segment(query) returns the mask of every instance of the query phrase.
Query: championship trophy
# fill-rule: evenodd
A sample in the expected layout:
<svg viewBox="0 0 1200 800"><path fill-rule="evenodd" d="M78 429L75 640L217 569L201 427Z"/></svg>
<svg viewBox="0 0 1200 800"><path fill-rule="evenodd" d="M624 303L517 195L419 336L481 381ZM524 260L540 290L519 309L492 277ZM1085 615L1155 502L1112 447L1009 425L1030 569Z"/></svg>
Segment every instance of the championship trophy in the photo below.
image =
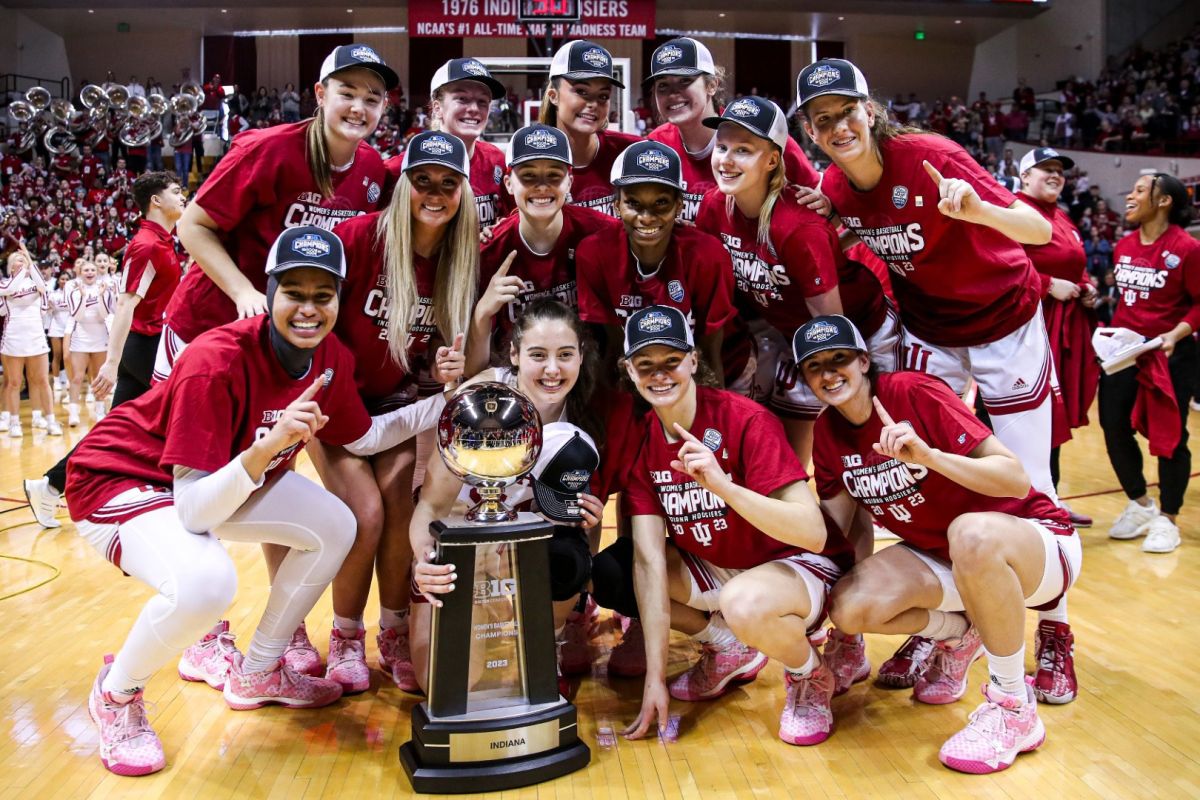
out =
<svg viewBox="0 0 1200 800"><path fill-rule="evenodd" d="M437 435L439 454L452 472L474 487L482 500L464 515L432 522L438 563L454 565L457 589L441 596L444 605L432 609L427 700L412 709L412 739L400 748L400 759L415 791L436 794L490 792L534 784L580 769L590 761L590 749L578 738L575 706L559 695L547 547L554 526L533 513L511 511L502 501L503 490L533 469L542 445L538 413L529 400L501 383L484 383L467 386L448 403L439 420Z"/></svg>

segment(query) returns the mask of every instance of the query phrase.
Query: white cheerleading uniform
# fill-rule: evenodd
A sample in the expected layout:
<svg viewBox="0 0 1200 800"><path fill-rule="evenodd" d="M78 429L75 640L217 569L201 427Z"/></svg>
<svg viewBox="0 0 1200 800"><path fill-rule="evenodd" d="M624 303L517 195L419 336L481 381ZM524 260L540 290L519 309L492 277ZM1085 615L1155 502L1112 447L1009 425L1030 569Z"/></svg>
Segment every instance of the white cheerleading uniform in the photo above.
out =
<svg viewBox="0 0 1200 800"><path fill-rule="evenodd" d="M76 353L106 353L108 345L108 329L106 321L113 310L112 293L98 282L89 286L80 282L68 295L68 307L75 324L71 334L70 351Z"/></svg>
<svg viewBox="0 0 1200 800"><path fill-rule="evenodd" d="M72 321L68 301L66 289L55 289L49 293L48 300L50 315L50 323L47 335L51 338L63 338L69 329Z"/></svg>
<svg viewBox="0 0 1200 800"><path fill-rule="evenodd" d="M0 343L0 354L16 357L29 357L41 355L50 351L42 321L43 307L46 303L45 286L40 275L35 271L23 270L17 275L6 280L0 281L0 299L7 305L7 320Z"/></svg>

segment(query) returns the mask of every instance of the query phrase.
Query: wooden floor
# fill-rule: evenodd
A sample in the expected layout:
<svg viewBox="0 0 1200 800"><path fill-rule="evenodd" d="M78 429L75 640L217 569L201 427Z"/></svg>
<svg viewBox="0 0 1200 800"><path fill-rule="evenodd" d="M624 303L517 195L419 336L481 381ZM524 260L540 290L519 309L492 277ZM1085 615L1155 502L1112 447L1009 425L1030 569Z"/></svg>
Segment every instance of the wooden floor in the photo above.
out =
<svg viewBox="0 0 1200 800"><path fill-rule="evenodd" d="M1124 504L1093 424L1064 449L1063 496L1090 495L1071 502L1075 509L1096 516L1097 527L1084 532L1085 569L1070 598L1081 695L1072 705L1041 708L1049 736L1042 748L996 776L964 776L946 770L935 760L938 748L976 704L985 662L974 665L968 698L944 708L915 704L907 691L887 691L864 682L833 703L837 730L828 742L813 748L789 747L775 738L782 695L781 669L774 663L753 683L713 703L672 703L678 740L630 742L611 735L636 717L642 681L608 679L604 669L612 632L597 639L594 673L577 684L580 732L594 753L591 766L565 778L504 795L523 798L723 797L1158 798L1200 797L1200 691L1196 612L1200 605L1200 497L1193 487L1182 523L1185 544L1171 555L1145 555L1135 543L1110 541L1104 531ZM408 736L409 712L416 699L375 678L372 690L323 710L234 712L204 684L183 683L171 667L161 671L147 687L151 720L164 743L169 767L146 778L119 778L102 769L85 702L102 654L117 648L150 591L115 571L77 537L64 512L62 529L42 532L22 505L21 477L38 474L68 449L74 431L64 438L0 439L0 621L0 708L0 800L39 798L384 798L411 794L396 753ZM243 583L230 614L233 626L246 640L266 601L265 573L256 547L230 544ZM332 613L327 593L307 620L322 652ZM871 661L878 666L901 639L875 635L868 638ZM671 648L672 673L694 658L694 647L680 638ZM368 660L376 661L373 627L368 635Z"/></svg>

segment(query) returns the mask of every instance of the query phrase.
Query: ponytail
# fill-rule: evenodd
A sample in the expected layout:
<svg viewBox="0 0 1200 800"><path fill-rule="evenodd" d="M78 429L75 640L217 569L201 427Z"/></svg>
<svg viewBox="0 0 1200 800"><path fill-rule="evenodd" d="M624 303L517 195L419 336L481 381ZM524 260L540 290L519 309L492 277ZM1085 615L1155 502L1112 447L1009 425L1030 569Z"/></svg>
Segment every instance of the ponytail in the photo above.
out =
<svg viewBox="0 0 1200 800"><path fill-rule="evenodd" d="M323 198L330 198L334 193L332 177L332 168L325 128L324 108L320 107L308 124L306 132L306 159L309 170Z"/></svg>

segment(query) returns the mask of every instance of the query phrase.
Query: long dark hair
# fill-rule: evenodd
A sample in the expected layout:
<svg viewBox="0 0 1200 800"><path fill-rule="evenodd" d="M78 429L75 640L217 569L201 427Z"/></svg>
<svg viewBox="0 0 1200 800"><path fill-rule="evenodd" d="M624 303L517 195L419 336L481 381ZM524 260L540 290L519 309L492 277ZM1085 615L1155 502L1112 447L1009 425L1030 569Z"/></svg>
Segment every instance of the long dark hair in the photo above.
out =
<svg viewBox="0 0 1200 800"><path fill-rule="evenodd" d="M570 422L581 428L592 437L599 448L603 445L604 421L591 405L592 396L597 384L599 372L599 357L594 341L576 312L556 299L547 297L536 299L523 307L514 325L511 336L513 350L519 353L525 332L540 322L561 322L570 327L577 337L580 355L580 370L577 380L566 400L566 411Z"/></svg>
<svg viewBox="0 0 1200 800"><path fill-rule="evenodd" d="M1167 196L1171 199L1171 205L1168 212L1168 224L1186 227L1193 215L1186 188L1180 180L1173 176L1162 172L1155 172L1153 176L1151 191L1151 202L1156 191Z"/></svg>

